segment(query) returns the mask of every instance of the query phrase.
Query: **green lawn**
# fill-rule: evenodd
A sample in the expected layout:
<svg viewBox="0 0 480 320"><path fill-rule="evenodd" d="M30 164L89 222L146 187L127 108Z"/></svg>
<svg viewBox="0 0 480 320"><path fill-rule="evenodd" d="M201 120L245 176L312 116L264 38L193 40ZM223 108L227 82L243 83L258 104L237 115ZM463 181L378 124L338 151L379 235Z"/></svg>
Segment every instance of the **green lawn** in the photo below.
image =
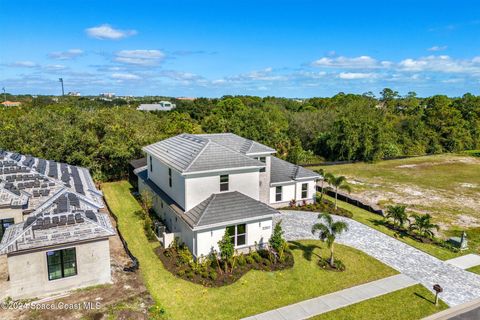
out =
<svg viewBox="0 0 480 320"><path fill-rule="evenodd" d="M480 274L480 265L478 266L477 266L467 269L469 271L475 273Z"/></svg>
<svg viewBox="0 0 480 320"><path fill-rule="evenodd" d="M436 222L442 224L446 227L453 226L467 227L475 221L480 222L480 203L476 200L480 191L480 158L464 155L444 154L437 155L385 161L381 161L374 163L359 163L321 167L328 172L346 176L351 183L352 194L384 207L389 204L398 203L407 204L409 209L424 213L430 213ZM310 167L315 170L320 167Z"/></svg>
<svg viewBox="0 0 480 320"><path fill-rule="evenodd" d="M383 217L342 201L338 201L338 207L348 210L353 213L353 219L364 224L369 226L386 234L393 237L395 232L388 228L380 224L376 223L376 221L381 221ZM454 258L464 254L468 253L468 251L463 251L460 253L456 253L444 248L431 244L423 243L419 242L407 237L401 237L397 239L406 243L418 249L428 253L442 260L446 260ZM330 200L334 202L334 199L328 196L323 196Z"/></svg>
<svg viewBox="0 0 480 320"><path fill-rule="evenodd" d="M300 242L293 246L295 264L292 269L276 272L251 271L234 284L219 288L207 288L177 278L163 268L162 264L153 251L159 244L155 242L148 242L144 233L142 221L133 213L141 208L130 193L131 186L127 181L103 184L102 189L110 208L118 218L118 225L133 254L139 259L141 273L148 289L158 305L164 307L168 318L175 319L235 319L259 313L307 299L396 274L396 271L367 255L353 248L337 245L336 250L337 257L345 263L347 270L341 273L322 270L317 265L318 255L328 256L328 252L323 243L313 240Z"/></svg>
<svg viewBox="0 0 480 320"><path fill-rule="evenodd" d="M434 304L434 295L421 285L417 285L371 299L340 309L336 310L311 318L311 320L380 320L386 319L393 320L414 320L421 319L434 313L438 312L447 308L447 305L441 301L437 308Z"/></svg>

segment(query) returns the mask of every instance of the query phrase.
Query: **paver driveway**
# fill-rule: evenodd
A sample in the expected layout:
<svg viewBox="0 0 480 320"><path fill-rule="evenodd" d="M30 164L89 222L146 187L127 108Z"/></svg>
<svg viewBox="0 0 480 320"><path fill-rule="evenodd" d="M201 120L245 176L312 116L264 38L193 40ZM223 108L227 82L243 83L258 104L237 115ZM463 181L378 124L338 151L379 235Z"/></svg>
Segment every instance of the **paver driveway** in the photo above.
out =
<svg viewBox="0 0 480 320"><path fill-rule="evenodd" d="M372 256L402 273L416 280L431 290L434 284L439 284L443 287L444 291L440 296L450 307L467 302L480 297L480 275L475 274L446 263L430 255L358 222L344 217L333 216L335 220L341 220L347 222L350 230L337 238L337 242L360 250ZM311 234L312 225L318 221L317 213L297 211L284 211L274 217L274 221L282 220L282 226L287 240L311 239L317 238Z"/></svg>

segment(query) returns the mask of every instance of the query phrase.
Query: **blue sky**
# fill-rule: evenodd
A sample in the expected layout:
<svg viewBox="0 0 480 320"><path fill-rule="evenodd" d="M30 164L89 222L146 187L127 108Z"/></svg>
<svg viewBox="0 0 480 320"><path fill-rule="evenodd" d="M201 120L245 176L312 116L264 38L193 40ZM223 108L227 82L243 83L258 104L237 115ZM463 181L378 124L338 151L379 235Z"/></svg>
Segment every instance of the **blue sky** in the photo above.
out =
<svg viewBox="0 0 480 320"><path fill-rule="evenodd" d="M152 95L217 97L227 94L269 95L295 97L330 96L340 91L356 93L371 91L376 94L384 87L390 87L404 94L412 90L423 96L441 93L456 96L469 92L480 95L480 2L476 1L271 1L63 1L37 1L1 0L0 5L0 20L2 24L0 35L0 85L11 93L60 94L58 78L63 77L66 91L78 91L83 95L113 92L119 95Z"/></svg>

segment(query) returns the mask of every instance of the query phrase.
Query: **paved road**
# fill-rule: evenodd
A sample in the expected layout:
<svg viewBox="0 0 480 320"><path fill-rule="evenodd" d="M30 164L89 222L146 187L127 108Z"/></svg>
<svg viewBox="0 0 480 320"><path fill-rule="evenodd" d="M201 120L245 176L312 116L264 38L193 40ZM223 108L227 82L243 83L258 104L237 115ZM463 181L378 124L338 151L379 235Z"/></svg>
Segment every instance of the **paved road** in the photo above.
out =
<svg viewBox="0 0 480 320"><path fill-rule="evenodd" d="M430 255L358 222L347 218L334 216L334 219L347 222L350 230L338 238L336 242L356 248L370 255L422 284L431 290L434 284L440 284L445 291L439 296L450 306L458 305L480 297L480 276L444 262ZM312 239L316 238L311 234L311 226L317 222L317 213L294 211L283 211L280 215L274 217L275 221L281 220L286 240Z"/></svg>
<svg viewBox="0 0 480 320"><path fill-rule="evenodd" d="M401 274L392 276L342 290L329 294L314 298L259 314L243 319L244 320L295 320L308 319L317 315L324 313L379 296L412 286L418 282L409 277Z"/></svg>

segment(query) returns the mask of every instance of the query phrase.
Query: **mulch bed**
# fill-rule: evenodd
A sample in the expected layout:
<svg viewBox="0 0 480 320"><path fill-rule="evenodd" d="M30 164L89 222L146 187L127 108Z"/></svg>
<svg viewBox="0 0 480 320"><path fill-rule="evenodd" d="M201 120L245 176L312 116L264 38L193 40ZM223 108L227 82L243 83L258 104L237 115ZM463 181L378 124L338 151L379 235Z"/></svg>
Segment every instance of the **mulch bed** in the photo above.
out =
<svg viewBox="0 0 480 320"><path fill-rule="evenodd" d="M258 251L260 259L241 265L238 258L235 267L232 272L225 273L224 270L220 271L215 262L208 266L206 270L194 270L190 264L178 264L179 258L177 252L170 248L165 249L161 247L157 247L155 252L167 270L177 277L195 283L208 287L218 287L228 285L234 283L250 270L274 271L283 270L293 267L294 263L293 254L289 251L285 251L285 258L283 263L278 261L272 264L268 258L268 252L264 250ZM251 254L244 254L245 258ZM223 268L223 263L220 262L220 266Z"/></svg>

